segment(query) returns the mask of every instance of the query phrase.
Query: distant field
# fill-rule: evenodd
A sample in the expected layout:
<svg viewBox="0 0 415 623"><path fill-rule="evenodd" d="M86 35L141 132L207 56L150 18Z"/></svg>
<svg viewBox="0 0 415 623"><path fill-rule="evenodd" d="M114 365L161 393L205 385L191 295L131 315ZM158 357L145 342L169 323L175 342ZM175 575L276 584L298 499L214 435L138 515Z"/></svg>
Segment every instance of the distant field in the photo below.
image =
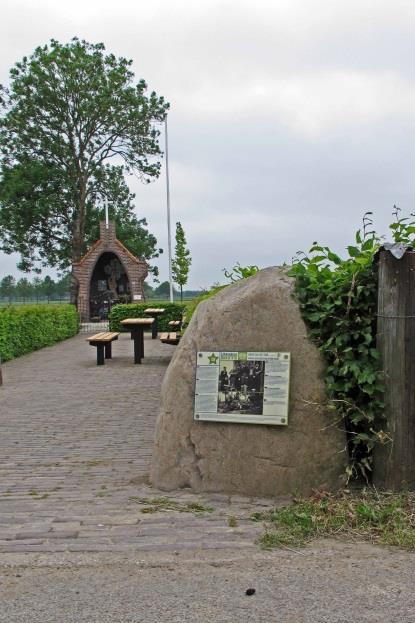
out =
<svg viewBox="0 0 415 623"><path fill-rule="evenodd" d="M150 298L152 299L146 299L145 302L149 304L153 303L157 303L159 304L164 302L167 303L169 302L169 299ZM183 297L183 303L187 303L193 301L195 297L191 297L187 298L188 297ZM175 303L180 303L180 297L175 297L174 300Z"/></svg>
<svg viewBox="0 0 415 623"><path fill-rule="evenodd" d="M11 304L7 301L0 301L0 307L6 307L10 305L14 306L27 305L35 305L40 304L38 305L53 304L62 304L69 303L69 299L64 299L60 300L52 300L48 302L47 300L40 300L37 302L36 300L32 301L18 301L12 300Z"/></svg>
<svg viewBox="0 0 415 623"><path fill-rule="evenodd" d="M47 300L40 300L37 302L36 300L18 301L12 300L11 304L12 306L29 305L33 305L40 304L38 305L53 304L58 304L69 303L69 299L63 299L61 300L52 300L48 302ZM159 304L163 302L169 302L168 299L155 298L151 298L144 301L150 305L153 303L157 303ZM183 303L188 303L194 300L194 297L183 297ZM9 301L0 301L0 307L5 307L9 305ZM180 302L180 297L175 297L173 302Z"/></svg>

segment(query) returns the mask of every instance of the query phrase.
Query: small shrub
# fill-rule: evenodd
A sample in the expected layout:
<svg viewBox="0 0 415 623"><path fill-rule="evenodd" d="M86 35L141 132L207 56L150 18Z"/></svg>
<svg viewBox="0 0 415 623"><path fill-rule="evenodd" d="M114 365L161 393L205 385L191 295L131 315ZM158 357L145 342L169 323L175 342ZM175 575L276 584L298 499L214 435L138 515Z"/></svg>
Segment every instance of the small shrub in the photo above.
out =
<svg viewBox="0 0 415 623"><path fill-rule="evenodd" d="M325 379L328 405L337 421L343 419L348 437L348 446L350 462L346 471L349 478L363 475L369 483L371 476L374 445L394 442L387 430L384 411L384 377L376 344L377 330L377 278L376 255L384 240L373 231L372 212L367 212L363 218L363 229L356 231L354 244L348 246L346 258L340 257L329 248L314 242L308 254L298 253L289 273L295 278L295 288L303 318L308 326L310 336L319 348L326 361ZM415 216L401 217L399 208L394 206L394 221L389 227L393 242L415 247Z"/></svg>
<svg viewBox="0 0 415 623"><path fill-rule="evenodd" d="M254 275L259 271L259 267L256 265L241 266L239 262L237 262L230 271L223 269L226 278L227 278L233 283L246 278L250 277Z"/></svg>
<svg viewBox="0 0 415 623"><path fill-rule="evenodd" d="M372 449L379 440L379 434L383 425L383 385L376 342L377 277L374 257L380 245L380 240L370 228L372 224L369 213L364 216L363 232L358 230L355 237L355 244L347 247L348 256L343 259L325 246L314 243L308 255L302 254L298 256L290 271L296 282L296 291L303 317L308 327L310 337L318 346L326 361L325 381L329 405L338 420L343 418L348 436L348 444L350 463L347 469L348 478L360 474L369 479L372 466Z"/></svg>

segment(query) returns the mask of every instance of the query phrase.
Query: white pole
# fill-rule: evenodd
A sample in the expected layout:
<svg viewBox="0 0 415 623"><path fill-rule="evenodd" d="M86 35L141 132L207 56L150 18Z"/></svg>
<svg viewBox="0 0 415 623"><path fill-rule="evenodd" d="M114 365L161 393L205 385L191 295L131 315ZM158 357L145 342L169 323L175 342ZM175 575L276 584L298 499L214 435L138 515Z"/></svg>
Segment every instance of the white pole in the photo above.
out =
<svg viewBox="0 0 415 623"><path fill-rule="evenodd" d="M106 196L105 199L105 215L106 229L110 228L109 227L109 219L108 204L108 200Z"/></svg>
<svg viewBox="0 0 415 623"><path fill-rule="evenodd" d="M166 182L167 204L167 216L168 238L168 254L169 274L170 296L170 302L173 302L173 292L172 269L172 261L171 238L171 230L170 207L170 196L169 177L168 154L168 140L167 117L167 113L164 119L165 125L165 149L166 171Z"/></svg>

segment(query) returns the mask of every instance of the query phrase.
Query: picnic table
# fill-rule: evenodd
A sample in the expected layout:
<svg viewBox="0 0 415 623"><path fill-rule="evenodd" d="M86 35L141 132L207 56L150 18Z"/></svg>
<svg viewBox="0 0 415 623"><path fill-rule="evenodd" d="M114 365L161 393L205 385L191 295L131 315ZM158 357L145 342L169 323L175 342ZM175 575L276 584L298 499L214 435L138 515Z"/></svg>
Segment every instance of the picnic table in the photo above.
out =
<svg viewBox="0 0 415 623"><path fill-rule="evenodd" d="M132 338L134 342L134 364L141 364L141 360L144 356L144 328L148 326L152 326L154 322L154 318L128 318L121 321L121 324L129 330Z"/></svg>
<svg viewBox="0 0 415 623"><path fill-rule="evenodd" d="M150 316L154 318L154 322L152 325L152 339L156 339L158 334L158 316L164 313L166 309L162 308L148 308L144 310L145 314Z"/></svg>

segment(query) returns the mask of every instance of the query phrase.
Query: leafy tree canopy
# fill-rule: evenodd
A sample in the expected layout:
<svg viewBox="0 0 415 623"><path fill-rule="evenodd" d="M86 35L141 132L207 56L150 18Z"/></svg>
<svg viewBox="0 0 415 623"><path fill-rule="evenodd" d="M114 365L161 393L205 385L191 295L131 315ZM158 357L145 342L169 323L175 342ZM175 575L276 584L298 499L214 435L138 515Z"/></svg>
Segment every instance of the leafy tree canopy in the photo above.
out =
<svg viewBox="0 0 415 623"><path fill-rule="evenodd" d="M80 258L96 235L99 216L98 204L102 206L104 196L108 197L112 208L112 216L118 223L120 240L133 246L132 251L148 260L157 256L156 240L145 228L146 222L137 218L133 211L133 196L126 185L124 173L136 174L145 183L157 177L160 169L157 123L164 118L169 105L153 92L147 95L147 86L143 79L135 83L130 60L105 53L104 45L74 39L65 45L53 40L48 45L38 47L30 58L24 58L11 69L9 88L1 87L0 96L3 114L0 120L0 144L1 164L0 187L0 243L5 252L19 251L22 257L21 268L29 270L39 262L63 269Z"/></svg>
<svg viewBox="0 0 415 623"><path fill-rule="evenodd" d="M153 293L155 297L169 297L170 291L170 286L169 281L163 281L158 287L153 290Z"/></svg>
<svg viewBox="0 0 415 623"><path fill-rule="evenodd" d="M24 301L25 300L31 295L32 291L32 285L27 278L23 277L17 282L15 288L17 295L21 297Z"/></svg>
<svg viewBox="0 0 415 623"><path fill-rule="evenodd" d="M7 275L1 280L0 285L0 294L1 296L9 298L9 301L11 301L11 298L14 292L15 286L16 286L16 282L15 278L11 275Z"/></svg>

